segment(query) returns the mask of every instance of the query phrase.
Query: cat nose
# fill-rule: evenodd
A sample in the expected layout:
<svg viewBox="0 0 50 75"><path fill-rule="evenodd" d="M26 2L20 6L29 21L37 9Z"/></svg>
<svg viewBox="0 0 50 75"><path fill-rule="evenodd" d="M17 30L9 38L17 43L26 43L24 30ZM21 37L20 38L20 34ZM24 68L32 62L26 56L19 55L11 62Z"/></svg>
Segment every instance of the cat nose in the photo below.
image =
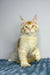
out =
<svg viewBox="0 0 50 75"><path fill-rule="evenodd" d="M28 30L31 31L31 29Z"/></svg>

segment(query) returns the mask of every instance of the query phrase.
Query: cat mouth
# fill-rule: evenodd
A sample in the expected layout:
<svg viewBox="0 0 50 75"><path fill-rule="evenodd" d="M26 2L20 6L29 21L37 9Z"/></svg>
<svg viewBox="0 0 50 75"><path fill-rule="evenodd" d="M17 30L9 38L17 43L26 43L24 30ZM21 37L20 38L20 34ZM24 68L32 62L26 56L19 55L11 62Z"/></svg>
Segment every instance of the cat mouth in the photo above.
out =
<svg viewBox="0 0 50 75"><path fill-rule="evenodd" d="M35 31L33 32L29 31L31 32L24 32L27 34L31 34L35 33Z"/></svg>

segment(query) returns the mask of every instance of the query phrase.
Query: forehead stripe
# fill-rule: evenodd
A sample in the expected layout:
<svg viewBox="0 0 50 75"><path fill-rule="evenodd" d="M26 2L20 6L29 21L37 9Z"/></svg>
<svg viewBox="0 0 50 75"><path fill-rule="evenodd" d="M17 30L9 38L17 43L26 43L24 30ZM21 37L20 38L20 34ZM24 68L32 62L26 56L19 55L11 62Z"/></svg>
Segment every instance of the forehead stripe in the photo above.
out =
<svg viewBox="0 0 50 75"><path fill-rule="evenodd" d="M31 22L25 22L30 25L31 24L33 23Z"/></svg>

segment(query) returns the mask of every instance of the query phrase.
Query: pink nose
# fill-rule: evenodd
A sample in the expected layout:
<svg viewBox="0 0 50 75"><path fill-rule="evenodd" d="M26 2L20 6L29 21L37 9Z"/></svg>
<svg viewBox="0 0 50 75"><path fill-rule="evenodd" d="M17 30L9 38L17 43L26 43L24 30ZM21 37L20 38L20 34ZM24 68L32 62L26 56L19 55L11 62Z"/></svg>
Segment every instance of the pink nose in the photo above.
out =
<svg viewBox="0 0 50 75"><path fill-rule="evenodd" d="M31 31L31 29L28 30Z"/></svg>

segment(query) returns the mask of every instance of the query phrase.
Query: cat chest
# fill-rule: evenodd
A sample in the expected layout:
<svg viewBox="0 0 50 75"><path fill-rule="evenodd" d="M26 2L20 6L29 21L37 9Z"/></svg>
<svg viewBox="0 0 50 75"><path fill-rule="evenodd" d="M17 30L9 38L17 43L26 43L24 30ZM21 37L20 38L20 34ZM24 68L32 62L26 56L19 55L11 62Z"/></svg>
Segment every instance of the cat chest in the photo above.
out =
<svg viewBox="0 0 50 75"><path fill-rule="evenodd" d="M25 38L20 41L23 43L21 44L30 48L35 47L33 46L37 45L37 38Z"/></svg>
<svg viewBox="0 0 50 75"><path fill-rule="evenodd" d="M28 46L31 48L35 46L36 44L37 46L37 39L33 38L34 39L30 39L28 42Z"/></svg>

